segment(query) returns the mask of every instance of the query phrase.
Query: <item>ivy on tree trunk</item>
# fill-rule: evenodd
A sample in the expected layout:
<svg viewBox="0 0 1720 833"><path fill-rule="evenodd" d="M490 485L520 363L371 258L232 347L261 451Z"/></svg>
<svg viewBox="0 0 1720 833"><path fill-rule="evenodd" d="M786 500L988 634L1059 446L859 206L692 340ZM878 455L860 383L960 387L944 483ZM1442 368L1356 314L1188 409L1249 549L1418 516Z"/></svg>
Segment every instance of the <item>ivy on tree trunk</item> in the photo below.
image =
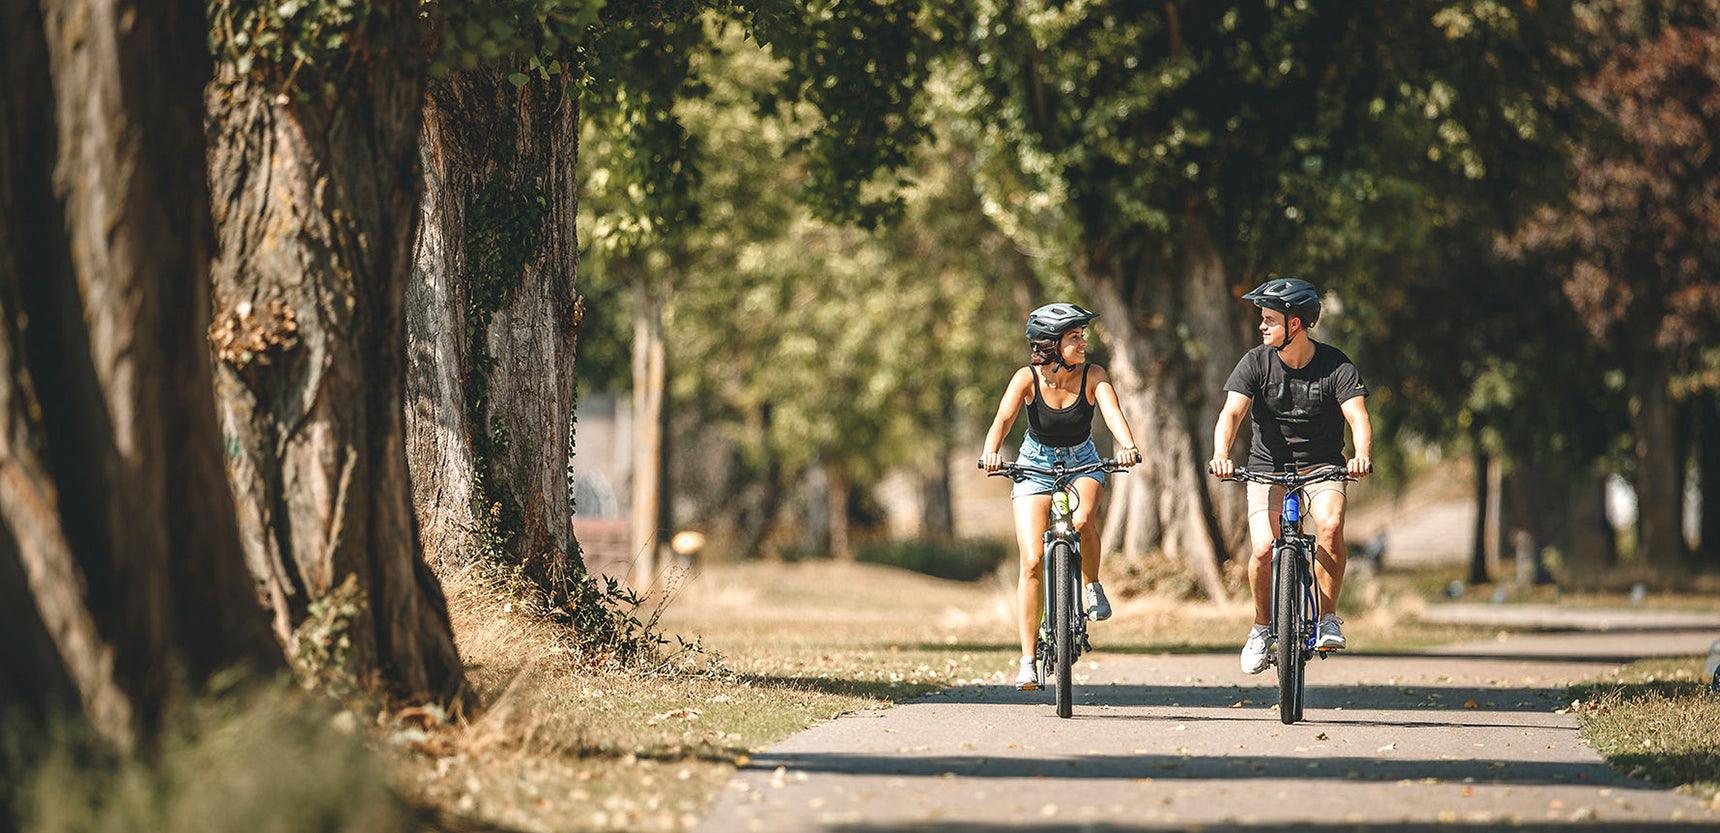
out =
<svg viewBox="0 0 1720 833"><path fill-rule="evenodd" d="M515 84L496 71L472 71L432 84L421 141L426 187L413 277L407 296L409 452L415 509L424 527L426 555L438 569L457 569L479 560L522 567L556 605L567 602L572 584L585 577L572 532L567 467L572 440L575 347L581 312L574 288L578 261L576 232L578 104L560 77Z"/></svg>

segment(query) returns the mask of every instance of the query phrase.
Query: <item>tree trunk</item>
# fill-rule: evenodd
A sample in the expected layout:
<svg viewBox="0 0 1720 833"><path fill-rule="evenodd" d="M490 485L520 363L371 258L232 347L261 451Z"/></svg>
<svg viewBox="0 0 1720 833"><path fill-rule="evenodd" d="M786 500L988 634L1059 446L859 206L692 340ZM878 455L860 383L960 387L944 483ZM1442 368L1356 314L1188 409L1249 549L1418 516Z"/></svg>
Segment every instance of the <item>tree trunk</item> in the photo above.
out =
<svg viewBox="0 0 1720 833"><path fill-rule="evenodd" d="M1606 515L1606 477L1586 472L1577 479L1576 486L1570 492L1571 498L1560 538L1561 548L1567 555L1567 571L1574 576L1603 571L1617 566L1616 533Z"/></svg>
<svg viewBox="0 0 1720 833"><path fill-rule="evenodd" d="M1504 462L1498 458L1489 456L1486 472L1488 480L1486 503L1481 505L1487 530L1483 543L1484 555L1490 574L1497 574L1503 567L1502 562L1503 554L1507 551L1508 507L1505 499L1506 487Z"/></svg>
<svg viewBox="0 0 1720 833"><path fill-rule="evenodd" d="M426 184L416 248L415 273L406 293L408 454L415 507L429 564L441 570L462 568L478 556L522 566L555 604L567 601L569 584L584 573L572 535L567 473L574 402L574 353L580 315L574 285L577 267L576 214L577 103L562 84L534 80L519 88L488 71L465 73L431 86L420 145Z"/></svg>
<svg viewBox="0 0 1720 833"><path fill-rule="evenodd" d="M1492 468L1492 457L1483 449L1478 431L1472 432L1475 500L1476 514L1473 531L1472 553L1468 581L1472 586L1489 583L1488 517L1492 503L1490 472Z"/></svg>
<svg viewBox="0 0 1720 833"><path fill-rule="evenodd" d="M1199 224L1191 217L1184 255L1175 272L1139 264L1116 267L1101 253L1089 257L1088 266L1076 275L1083 290L1092 298L1113 348L1110 371L1144 457L1142 466L1116 480L1136 481L1120 487L1121 503L1112 505L1122 537L1122 554L1131 559L1148 557L1155 548L1193 572L1208 598L1227 599L1219 564L1246 546L1245 496L1240 488L1215 481L1204 472L1211 446L1210 431L1221 403L1223 382L1243 346L1233 297L1226 282L1223 263Z"/></svg>
<svg viewBox="0 0 1720 833"><path fill-rule="evenodd" d="M839 464L827 464L824 468L826 476L826 500L830 555L836 560L853 561L854 554L850 544L849 505L851 482L847 471Z"/></svg>
<svg viewBox="0 0 1720 833"><path fill-rule="evenodd" d="M631 544L635 559L632 575L634 585L641 590L650 588L656 577L658 551L663 531L661 527L666 380L666 347L663 326L663 290L646 277L636 285L632 365L634 453L632 471Z"/></svg>
<svg viewBox="0 0 1720 833"><path fill-rule="evenodd" d="M352 649L340 664L363 681L376 680L397 696L455 699L466 689L439 581L423 561L408 481L403 397L405 344L401 304L408 278L421 183L417 152L424 72L404 57L419 53L421 37L407 21L379 14L368 29L364 56L349 56L345 67L325 67L325 76L294 95L277 91L278 81L243 75L224 61L208 94L211 180L219 254L214 266L216 384L241 535L250 567L268 596L278 637L292 649L295 631L315 614L344 629ZM344 617L349 602L360 602L356 616ZM312 602L334 600L313 612Z"/></svg>
<svg viewBox="0 0 1720 833"><path fill-rule="evenodd" d="M150 2L121 6L76 0L0 4L0 72L0 416L0 668L0 723L20 713L39 725L56 713L75 712L124 749L155 728L182 673L199 685L213 672L237 663L269 668L281 660L246 574L221 463L204 334L210 229L203 155L201 88L208 71L203 7L198 3Z"/></svg>
<svg viewBox="0 0 1720 833"><path fill-rule="evenodd" d="M1700 512L1698 526L1700 561L1709 568L1720 568L1720 391L1708 390L1696 399L1699 440L1697 455L1697 468L1700 491Z"/></svg>
<svg viewBox="0 0 1720 833"><path fill-rule="evenodd" d="M1683 461L1677 455L1676 415L1668 387L1668 373L1662 357L1655 355L1638 362L1630 380L1636 406L1632 419L1638 512L1638 556L1640 563L1659 569L1671 568L1683 562L1685 554L1682 532L1682 495L1679 490Z"/></svg>
<svg viewBox="0 0 1720 833"><path fill-rule="evenodd" d="M935 428L938 433L938 441L935 445L933 466L920 474L921 512L921 535L930 540L948 542L955 538L953 495L950 467L955 453L955 429L961 422L952 391L945 391L944 417Z"/></svg>

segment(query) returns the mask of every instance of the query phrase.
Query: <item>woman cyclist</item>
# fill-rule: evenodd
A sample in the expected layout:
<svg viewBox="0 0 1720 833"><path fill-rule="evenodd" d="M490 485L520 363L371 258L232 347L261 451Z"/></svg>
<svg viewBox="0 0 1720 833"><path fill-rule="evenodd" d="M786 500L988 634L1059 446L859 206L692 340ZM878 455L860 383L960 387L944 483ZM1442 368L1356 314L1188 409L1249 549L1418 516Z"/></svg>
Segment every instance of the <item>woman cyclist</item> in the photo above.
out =
<svg viewBox="0 0 1720 833"><path fill-rule="evenodd" d="M1029 428L1018 455L1019 463L1048 468L1058 463L1076 467L1100 460L1091 435L1092 414L1099 409L1118 444L1117 461L1126 467L1139 463L1140 455L1106 369L1087 364L1085 327L1097 314L1069 303L1053 303L1034 310L1028 317L1025 333L1030 344L1030 363L1011 377L987 437L981 463L988 472L1002 468L1001 446L1022 407L1027 409ZM1035 663L1035 638L1041 616L1043 537L1047 530L1054 484L1050 478L1035 476L1014 485L1012 496L1020 556L1019 592L1021 653L1016 688L1023 690L1038 689L1040 676ZM1073 518L1080 537L1085 610L1092 621L1107 619L1112 611L1099 581L1100 543L1094 518L1105 476L1101 471L1081 475L1073 484L1080 501Z"/></svg>

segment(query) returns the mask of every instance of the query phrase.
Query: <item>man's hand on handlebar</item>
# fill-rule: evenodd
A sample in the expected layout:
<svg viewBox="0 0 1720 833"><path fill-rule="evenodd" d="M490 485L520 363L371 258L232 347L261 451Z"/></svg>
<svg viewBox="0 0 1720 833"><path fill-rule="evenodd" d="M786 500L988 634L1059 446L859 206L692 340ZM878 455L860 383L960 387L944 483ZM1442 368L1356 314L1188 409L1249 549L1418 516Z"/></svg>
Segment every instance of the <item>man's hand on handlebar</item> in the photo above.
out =
<svg viewBox="0 0 1720 833"><path fill-rule="evenodd" d="M1220 479L1228 479L1234 476L1236 468L1233 461L1226 457L1216 457L1209 461L1208 466L1209 473Z"/></svg>
<svg viewBox="0 0 1720 833"><path fill-rule="evenodd" d="M1351 477L1359 479L1371 473L1373 469L1371 457L1367 456L1358 456L1349 460L1346 467L1347 474Z"/></svg>

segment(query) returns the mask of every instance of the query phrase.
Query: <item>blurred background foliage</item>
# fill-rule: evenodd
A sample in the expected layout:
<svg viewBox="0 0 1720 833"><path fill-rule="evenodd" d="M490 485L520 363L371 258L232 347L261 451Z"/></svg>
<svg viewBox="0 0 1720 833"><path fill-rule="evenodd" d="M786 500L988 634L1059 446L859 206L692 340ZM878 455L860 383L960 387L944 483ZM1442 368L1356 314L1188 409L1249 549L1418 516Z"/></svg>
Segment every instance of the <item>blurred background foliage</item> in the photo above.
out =
<svg viewBox="0 0 1720 833"><path fill-rule="evenodd" d="M670 477L675 526L729 527L744 554L757 553L787 503L792 527L825 530L829 514L792 487L839 476L856 489L840 515L878 527L865 490L900 472L947 487L952 458L974 455L1004 380L1021 362L1020 319L1039 302L1117 291L1133 321L1100 320L1100 353L1134 350L1160 364L1228 367L1249 334L1240 292L1272 273L1308 276L1328 292L1320 334L1350 351L1370 380L1382 476L1400 485L1429 455L1503 465L1519 526L1568 551L1606 476L1619 474L1647 498L1631 551L1656 523L1680 526L1684 485L1716 479L1720 217L1715 3L1604 2L1178 3L925 2L812 5L817 26L794 35L709 12L662 117L682 138L649 162L685 175L675 211L655 210L636 151L641 135L600 117L587 119L582 144L582 288L590 312L581 341L582 391L628 391L634 286L662 286L673 441L702 451ZM1664 566L1717 562L1716 501L1703 501L1698 536L1655 539L1647 557ZM1192 293L1185 259L1200 244L1213 248L1229 299ZM1200 371L1180 371L1195 438L1208 430ZM809 69L859 55L862 78L809 79ZM1198 319L1229 300L1209 332ZM1592 555L1615 564L1611 542Z"/></svg>

